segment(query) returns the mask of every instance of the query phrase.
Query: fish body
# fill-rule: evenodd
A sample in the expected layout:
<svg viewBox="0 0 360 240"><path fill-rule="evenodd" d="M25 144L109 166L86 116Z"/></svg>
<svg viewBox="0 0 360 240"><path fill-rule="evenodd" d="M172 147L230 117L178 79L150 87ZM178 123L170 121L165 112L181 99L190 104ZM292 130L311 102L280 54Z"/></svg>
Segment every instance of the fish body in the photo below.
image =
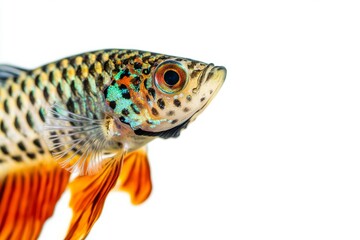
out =
<svg viewBox="0 0 360 240"><path fill-rule="evenodd" d="M150 171L145 148L146 144L156 138L178 137L181 131L200 114L213 98L224 82L226 74L225 68L189 59L142 51L112 49L81 54L57 61L32 70L28 70L0 64L0 239L37 239L43 224L52 214L54 206L64 190L69 185L72 195L70 204L74 213L66 239L74 239L85 238L92 226L100 215L107 194L119 183L120 189L128 192L134 204L139 204L147 198L151 191ZM79 176L69 184L69 175L73 172Z"/></svg>

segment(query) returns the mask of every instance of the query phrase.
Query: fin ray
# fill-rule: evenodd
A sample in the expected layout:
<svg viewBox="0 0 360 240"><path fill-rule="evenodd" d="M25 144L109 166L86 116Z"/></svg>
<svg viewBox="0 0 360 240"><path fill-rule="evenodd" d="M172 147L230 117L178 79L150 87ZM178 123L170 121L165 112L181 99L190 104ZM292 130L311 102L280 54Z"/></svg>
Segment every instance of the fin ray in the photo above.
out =
<svg viewBox="0 0 360 240"><path fill-rule="evenodd" d="M114 158L111 161L107 162L100 172L94 175L79 176L72 182L70 184L71 195L70 206L73 210L73 215L65 240L75 239L85 239L92 227L100 216L107 196L116 183L117 180L120 174L123 158L123 154L120 159Z"/></svg>
<svg viewBox="0 0 360 240"><path fill-rule="evenodd" d="M11 77L15 78L15 77L19 76L22 72L28 72L28 70L22 68L9 65L4 64L0 64L0 81L3 80L5 80Z"/></svg>
<svg viewBox="0 0 360 240"><path fill-rule="evenodd" d="M136 151L130 153L125 156L123 167L119 178L120 186L119 190L125 191L130 194L132 204L137 205L142 203L148 198L151 193L152 189L151 175L150 171L150 167L147 156L146 148L144 147Z"/></svg>
<svg viewBox="0 0 360 240"><path fill-rule="evenodd" d="M0 173L0 235L0 239L36 239L40 234L42 227L45 222L53 213L56 203L65 189L69 179L70 173L63 169L51 160L41 160L37 162L29 164L20 164L13 166L11 170Z"/></svg>
<svg viewBox="0 0 360 240"><path fill-rule="evenodd" d="M90 118L76 114L57 104L54 104L47 110L46 123L43 134L45 140L55 160L59 162L60 165L70 172L77 172L81 175L90 175L95 174L100 171L104 160L102 156L103 151L110 143L109 139L105 136L103 127L104 123L103 119L99 120Z"/></svg>

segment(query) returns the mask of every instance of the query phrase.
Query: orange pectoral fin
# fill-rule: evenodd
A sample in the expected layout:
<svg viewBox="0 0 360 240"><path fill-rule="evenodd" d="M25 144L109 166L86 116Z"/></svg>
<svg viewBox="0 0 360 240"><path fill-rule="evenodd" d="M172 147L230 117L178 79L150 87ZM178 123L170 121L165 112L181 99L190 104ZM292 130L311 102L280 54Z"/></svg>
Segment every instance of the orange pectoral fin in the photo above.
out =
<svg viewBox="0 0 360 240"><path fill-rule="evenodd" d="M152 188L151 176L150 172L150 168L147 156L146 148L142 148L138 150L130 153L125 156L123 165L119 179L120 181L120 189L129 193L131 198L131 202L135 205L141 204L143 202L148 198L151 192Z"/></svg>
<svg viewBox="0 0 360 240"><path fill-rule="evenodd" d="M115 185L120 173L122 161L118 159L113 159L108 162L100 172L94 175L79 176L74 181L70 183L71 196L70 205L73 211L73 216L65 239L69 240L72 239L76 240L85 238L100 215L102 211L106 197L110 191Z"/></svg>
<svg viewBox="0 0 360 240"><path fill-rule="evenodd" d="M48 161L41 160L33 163L26 163L24 162L0 167L10 169L0 173L0 239L37 239L44 223L53 213L56 204L67 185L70 173L62 168L56 163L50 160Z"/></svg>

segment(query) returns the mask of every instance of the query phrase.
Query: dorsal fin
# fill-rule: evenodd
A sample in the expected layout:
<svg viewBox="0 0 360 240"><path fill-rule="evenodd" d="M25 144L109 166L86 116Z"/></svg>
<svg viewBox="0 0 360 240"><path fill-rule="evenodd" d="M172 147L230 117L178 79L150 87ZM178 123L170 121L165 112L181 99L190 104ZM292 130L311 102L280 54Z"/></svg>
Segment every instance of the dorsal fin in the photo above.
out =
<svg viewBox="0 0 360 240"><path fill-rule="evenodd" d="M0 65L0 81L3 80L5 80L11 77L15 78L15 77L19 76L22 72L27 72L28 70L22 68L9 65L1 64Z"/></svg>

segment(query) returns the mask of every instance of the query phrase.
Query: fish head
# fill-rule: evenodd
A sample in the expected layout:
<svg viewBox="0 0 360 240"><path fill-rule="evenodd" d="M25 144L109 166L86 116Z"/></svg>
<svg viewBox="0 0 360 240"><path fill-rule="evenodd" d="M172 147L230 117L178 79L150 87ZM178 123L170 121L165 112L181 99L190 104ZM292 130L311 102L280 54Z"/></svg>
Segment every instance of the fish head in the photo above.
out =
<svg viewBox="0 0 360 240"><path fill-rule="evenodd" d="M186 58L173 57L165 55L148 53L150 57L143 52L141 56L135 57L133 62L122 68L127 70L126 78L122 72L118 79L115 75L115 84L110 85L105 94L107 102L121 122L130 126L136 135L159 137L166 138L179 136L180 132L202 112L215 96L221 87L226 77L226 68Z"/></svg>

